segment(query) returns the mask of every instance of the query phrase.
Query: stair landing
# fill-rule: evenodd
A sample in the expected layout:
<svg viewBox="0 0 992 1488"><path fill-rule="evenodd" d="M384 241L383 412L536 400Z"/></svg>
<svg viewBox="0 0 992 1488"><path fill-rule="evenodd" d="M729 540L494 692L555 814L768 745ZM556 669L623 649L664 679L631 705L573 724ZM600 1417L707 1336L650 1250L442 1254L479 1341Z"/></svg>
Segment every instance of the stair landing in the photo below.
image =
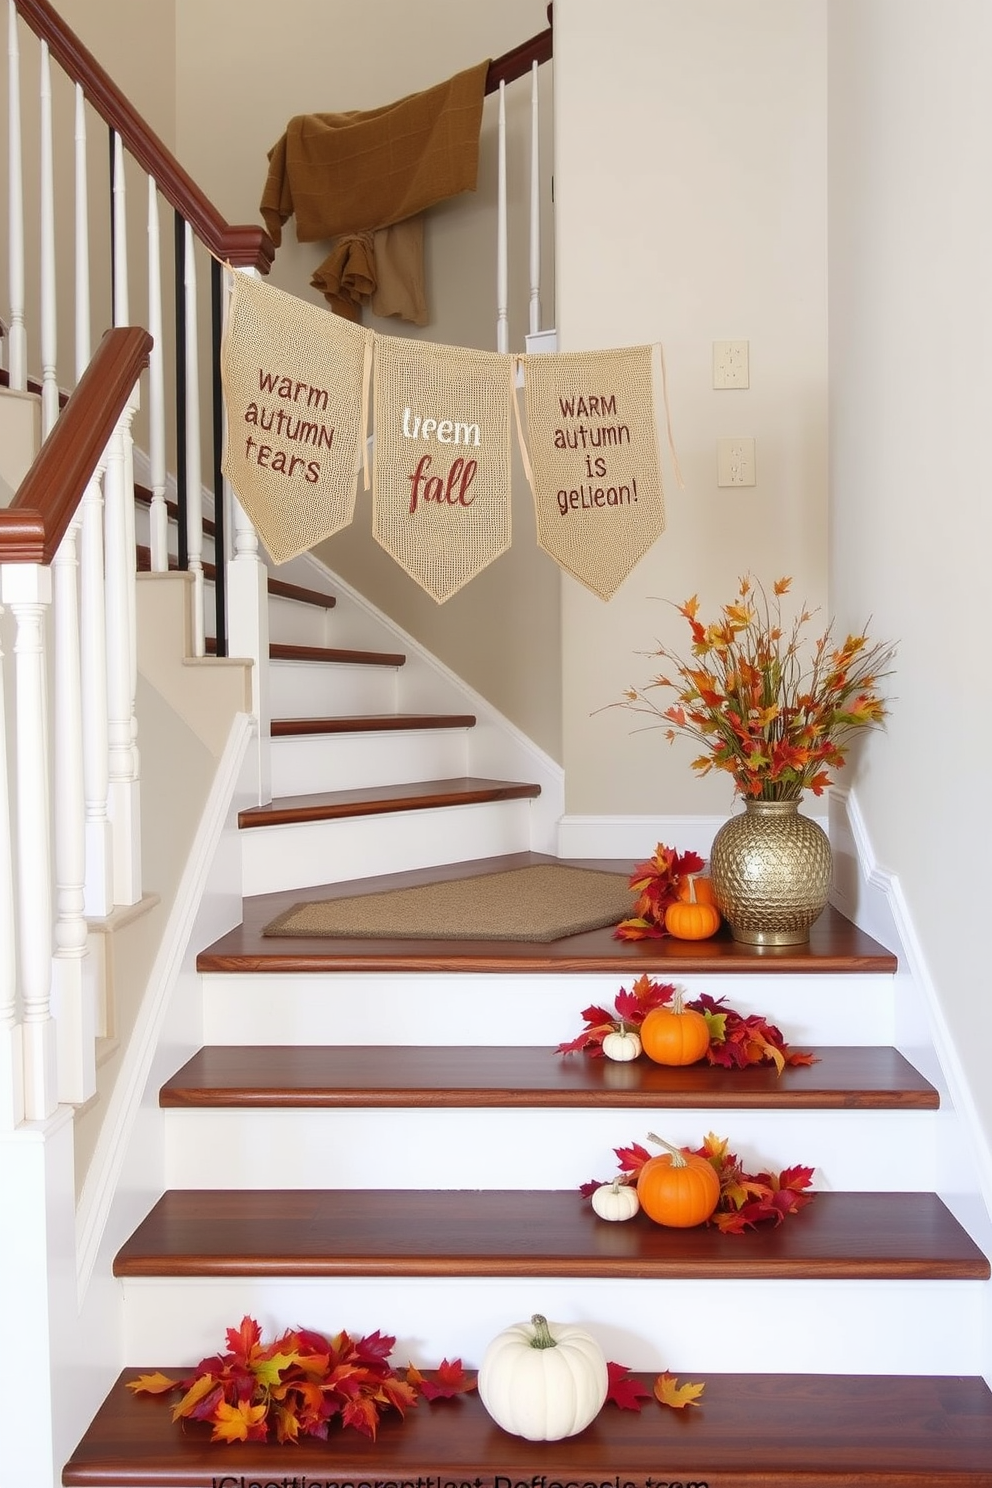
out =
<svg viewBox="0 0 992 1488"><path fill-rule="evenodd" d="M561 859L539 853L523 852L492 858L249 897L243 902L243 923L202 951L196 961L200 972L367 971L617 972L627 977L647 972L666 980L690 974L805 973L893 973L897 957L828 906L812 928L807 944L789 947L754 947L735 942L725 926L709 941L678 941L671 938L626 942L615 939L610 927L539 944L525 941L363 939L292 937L264 938L264 925L300 901L350 896L499 871L541 863L557 863L616 872L631 872L632 861Z"/></svg>
<svg viewBox="0 0 992 1488"><path fill-rule="evenodd" d="M167 1400L132 1396L124 1382L152 1369L134 1369L122 1375L62 1474L66 1488L143 1488L148 1485L200 1488L221 1484L380 1485L398 1488L585 1488L851 1488L992 1488L992 1393L976 1377L767 1375L707 1374L699 1406L678 1412L645 1400L640 1414L607 1404L586 1431L558 1443L531 1443L504 1432L490 1420L476 1394L419 1406L404 1419L385 1413L375 1443L353 1431L333 1431L327 1441L308 1439L284 1448L272 1443L211 1444L209 1427L193 1421L173 1425ZM636 1376L648 1390L656 1375Z"/></svg>

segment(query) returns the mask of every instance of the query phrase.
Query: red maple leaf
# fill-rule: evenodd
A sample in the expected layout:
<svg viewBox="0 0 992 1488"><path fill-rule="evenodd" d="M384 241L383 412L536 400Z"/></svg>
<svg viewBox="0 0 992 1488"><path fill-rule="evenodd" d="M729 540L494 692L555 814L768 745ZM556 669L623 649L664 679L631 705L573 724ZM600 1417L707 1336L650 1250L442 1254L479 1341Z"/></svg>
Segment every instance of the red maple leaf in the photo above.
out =
<svg viewBox="0 0 992 1488"><path fill-rule="evenodd" d="M476 1376L465 1372L460 1357L450 1361L443 1359L437 1370L433 1379L427 1379L412 1365L407 1369L407 1380L429 1401L451 1398L463 1393L470 1392L476 1388Z"/></svg>
<svg viewBox="0 0 992 1488"><path fill-rule="evenodd" d="M650 1398L651 1394L638 1380L631 1376L627 1366L611 1361L607 1361L608 1377L608 1388L606 1398L622 1409L639 1412L642 1408L641 1401Z"/></svg>

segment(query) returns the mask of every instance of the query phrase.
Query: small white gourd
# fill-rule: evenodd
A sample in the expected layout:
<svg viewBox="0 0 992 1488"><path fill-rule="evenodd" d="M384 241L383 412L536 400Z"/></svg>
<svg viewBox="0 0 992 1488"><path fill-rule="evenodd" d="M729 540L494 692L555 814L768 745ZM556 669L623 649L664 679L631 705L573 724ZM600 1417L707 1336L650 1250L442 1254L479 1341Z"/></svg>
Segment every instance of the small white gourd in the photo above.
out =
<svg viewBox="0 0 992 1488"><path fill-rule="evenodd" d="M623 1221L634 1217L640 1209L640 1200L635 1186L631 1184L623 1184L617 1179L594 1190L591 1201L594 1212L602 1219L610 1221Z"/></svg>
<svg viewBox="0 0 992 1488"><path fill-rule="evenodd" d="M516 1323L496 1336L486 1350L478 1375L478 1394L486 1410L500 1428L531 1441L554 1441L577 1434L592 1422L604 1404L608 1388L608 1371L605 1356L596 1339L576 1325L549 1323L545 1317L536 1313L529 1322Z"/></svg>
<svg viewBox="0 0 992 1488"><path fill-rule="evenodd" d="M608 1034L602 1039L602 1049L605 1056L612 1060L620 1062L628 1062L637 1058L641 1052L641 1040L636 1032L621 1027L615 1031Z"/></svg>

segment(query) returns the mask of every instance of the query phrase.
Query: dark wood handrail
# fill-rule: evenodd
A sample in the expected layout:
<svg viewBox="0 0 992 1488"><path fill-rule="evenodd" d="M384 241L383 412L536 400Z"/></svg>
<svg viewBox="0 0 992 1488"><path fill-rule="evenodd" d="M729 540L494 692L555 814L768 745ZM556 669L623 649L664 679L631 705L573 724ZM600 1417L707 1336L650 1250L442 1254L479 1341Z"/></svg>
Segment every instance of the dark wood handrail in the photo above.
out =
<svg viewBox="0 0 992 1488"><path fill-rule="evenodd" d="M0 510L0 563L51 563L139 376L148 363L153 340L149 333L138 327L121 327L107 332L7 510Z"/></svg>
<svg viewBox="0 0 992 1488"><path fill-rule="evenodd" d="M489 94L497 91L501 82L508 84L529 73L535 60L540 66L550 60L553 54L553 34L551 25L553 8L549 3L548 10L549 27L500 57L491 61L486 78L485 93Z"/></svg>
<svg viewBox="0 0 992 1488"><path fill-rule="evenodd" d="M30 29L48 44L51 53L72 80L82 86L85 95L100 116L120 135L122 142L154 180L163 195L188 223L207 248L223 261L267 274L274 258L274 245L261 225L229 225L96 60L47 0L15 0L16 8Z"/></svg>

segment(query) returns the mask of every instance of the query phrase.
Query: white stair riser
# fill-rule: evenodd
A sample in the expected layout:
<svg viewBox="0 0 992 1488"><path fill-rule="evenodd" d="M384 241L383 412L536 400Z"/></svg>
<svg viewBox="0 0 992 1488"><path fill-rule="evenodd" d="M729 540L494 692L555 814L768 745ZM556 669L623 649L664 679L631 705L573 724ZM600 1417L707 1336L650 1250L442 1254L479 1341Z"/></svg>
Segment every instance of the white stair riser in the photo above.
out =
<svg viewBox="0 0 992 1488"><path fill-rule="evenodd" d="M250 1044L545 1045L550 1049L577 1036L583 1028L581 1011L592 1004L610 1008L620 987L630 986L632 974L467 974L289 973L213 974L204 977L204 1043ZM680 977L677 981L690 999L706 992L745 1014L762 1013L777 1024L787 1041L799 1050L813 1045L890 1044L893 1038L893 978L869 976ZM622 1085L625 1065L616 1064L614 1078Z"/></svg>
<svg viewBox="0 0 992 1488"><path fill-rule="evenodd" d="M242 831L243 894L254 895L400 872L420 867L524 851L530 848L530 799L523 799L426 810L391 813L326 822L254 829Z"/></svg>
<svg viewBox="0 0 992 1488"><path fill-rule="evenodd" d="M468 774L468 729L363 731L359 733L280 736L272 738L271 757L272 787L273 798L461 777Z"/></svg>
<svg viewBox="0 0 992 1488"><path fill-rule="evenodd" d="M269 641L300 645L331 646L349 643L334 639L334 608L327 609L269 594L268 603Z"/></svg>
<svg viewBox="0 0 992 1488"><path fill-rule="evenodd" d="M397 709L397 668L377 665L275 661L269 667L269 680L271 716L275 718L326 717L389 713Z"/></svg>
<svg viewBox="0 0 992 1488"><path fill-rule="evenodd" d="M614 1149L637 1142L658 1153L647 1137L650 1131L678 1145L698 1147L710 1131L727 1140L748 1171L776 1171L793 1165L815 1167L814 1187L825 1190L893 1191L933 1189L938 1181L934 1157L936 1116L926 1111L671 1110L655 1109L546 1109L420 1108L325 1110L221 1109L206 1111L169 1110L165 1113L166 1183L177 1188L267 1188L277 1179L279 1188L418 1189L575 1189L591 1179L610 1180L619 1172ZM866 1161L866 1153L884 1151L885 1165Z"/></svg>
<svg viewBox="0 0 992 1488"><path fill-rule="evenodd" d="M399 1370L411 1361L424 1368L459 1356L470 1369L478 1366L487 1343L503 1328L538 1311L555 1320L585 1325L598 1338L608 1358L634 1369L670 1369L684 1379L705 1379L706 1372L980 1374L983 1283L959 1281L725 1281L486 1278L295 1279L248 1278L125 1281L125 1356L131 1368L146 1367L150 1361L179 1369L224 1347L225 1332L247 1314L257 1319L267 1340L293 1326L307 1326L330 1335L344 1328L355 1336L379 1330L398 1339L391 1358Z"/></svg>

